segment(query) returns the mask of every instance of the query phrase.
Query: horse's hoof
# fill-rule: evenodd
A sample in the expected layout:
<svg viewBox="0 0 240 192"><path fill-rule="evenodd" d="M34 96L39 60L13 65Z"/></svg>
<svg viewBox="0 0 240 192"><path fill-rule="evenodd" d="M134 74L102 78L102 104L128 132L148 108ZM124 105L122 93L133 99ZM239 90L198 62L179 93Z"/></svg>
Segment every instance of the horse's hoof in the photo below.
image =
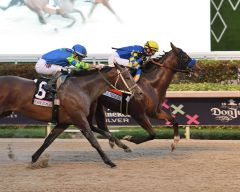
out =
<svg viewBox="0 0 240 192"><path fill-rule="evenodd" d="M180 140L180 137L179 136L175 136L174 139L173 143L171 145L171 152L173 152L176 148L176 146Z"/></svg>
<svg viewBox="0 0 240 192"><path fill-rule="evenodd" d="M32 164L36 162L37 161L37 157L36 159L33 155L32 158L32 163L31 161Z"/></svg>
<svg viewBox="0 0 240 192"><path fill-rule="evenodd" d="M115 143L114 139L109 139L109 144L112 149L113 149L114 145L115 147Z"/></svg>
<svg viewBox="0 0 240 192"><path fill-rule="evenodd" d="M111 148L114 148L115 144L114 141L110 141L109 139L109 144Z"/></svg>
<svg viewBox="0 0 240 192"><path fill-rule="evenodd" d="M172 143L171 146L171 152L173 152L174 151L176 147L174 143Z"/></svg>
<svg viewBox="0 0 240 192"><path fill-rule="evenodd" d="M131 141L132 136L124 136L122 139L124 140Z"/></svg>
<svg viewBox="0 0 240 192"><path fill-rule="evenodd" d="M124 148L124 152L129 153L133 152L132 151L130 148L126 148L125 150Z"/></svg>
<svg viewBox="0 0 240 192"><path fill-rule="evenodd" d="M117 165L110 161L108 162L104 162L112 168L116 167Z"/></svg>

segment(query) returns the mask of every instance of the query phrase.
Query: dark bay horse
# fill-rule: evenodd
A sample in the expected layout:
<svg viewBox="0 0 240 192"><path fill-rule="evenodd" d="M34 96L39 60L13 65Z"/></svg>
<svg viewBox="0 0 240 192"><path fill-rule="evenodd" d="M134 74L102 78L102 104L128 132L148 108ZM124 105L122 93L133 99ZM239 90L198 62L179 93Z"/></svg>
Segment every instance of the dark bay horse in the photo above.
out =
<svg viewBox="0 0 240 192"><path fill-rule="evenodd" d="M25 5L34 12L38 15L38 18L41 24L47 24L47 22L43 14L44 13L52 14L56 14L60 15L65 18L72 20L72 22L68 25L65 27L70 27L74 25L76 23L76 19L72 16L71 17L70 13L78 13L81 15L83 23L85 22L85 18L82 12L74 7L75 1L77 0L62 0L60 5L60 9L56 10L52 10L46 7L47 3L48 5L48 0L24 0Z"/></svg>
<svg viewBox="0 0 240 192"><path fill-rule="evenodd" d="M146 130L149 136L141 138L132 136L125 137L125 139L136 144L139 144L153 139L157 136L150 122L149 118L153 118L161 120L168 120L173 125L174 131L174 141L171 146L171 149L174 150L177 144L180 139L178 128L178 124L172 115L162 110L162 105L165 99L166 92L169 85L173 77L176 72L190 73L188 66L193 60L183 51L179 48L176 47L171 43L172 50L166 53L162 57L151 60L146 63L142 74L138 84L144 92L144 100L138 101L133 98L128 105L128 112L135 121L145 130ZM119 103L115 100L109 97L101 96L96 103L93 104L92 108L96 108L96 112L95 117L98 127L99 128L108 132L109 132L106 123L105 118L104 107L105 107L114 111L120 112ZM126 152L131 151L126 145L116 138L110 140L110 145L113 146L115 142L119 147L123 148ZM89 117L89 123L94 131L95 128L92 123L92 120L95 114L91 113L91 117ZM194 65L192 69L198 69L197 65Z"/></svg>
<svg viewBox="0 0 240 192"><path fill-rule="evenodd" d="M108 67L101 70L100 71L94 70L83 72L87 75L75 76L71 77L59 88L58 95L61 104L59 108L59 121L45 140L42 146L36 151L32 157L32 163L36 162L45 149L71 124L79 128L83 134L91 144L98 152L106 164L114 167L115 165L106 155L98 143L92 132L87 120L90 110L91 103L96 100L99 96L114 85L117 85L114 87L124 88L124 90L130 91L134 93L136 99L142 99L142 90L137 86L128 70L116 64L116 68L112 68ZM35 89L35 84L33 80L31 80L14 76L0 76L0 117L8 115L12 112L18 112L33 119L47 122L51 121L52 112L51 108L34 105L32 103L32 99ZM121 85L122 79L125 81L125 85Z"/></svg>

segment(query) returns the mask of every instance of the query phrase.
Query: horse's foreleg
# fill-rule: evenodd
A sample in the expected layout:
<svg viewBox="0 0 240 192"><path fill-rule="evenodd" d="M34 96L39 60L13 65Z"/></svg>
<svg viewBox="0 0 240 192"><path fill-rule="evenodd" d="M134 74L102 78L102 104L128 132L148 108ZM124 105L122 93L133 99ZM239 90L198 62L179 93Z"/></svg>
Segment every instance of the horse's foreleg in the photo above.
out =
<svg viewBox="0 0 240 192"><path fill-rule="evenodd" d="M112 8L109 3L110 2L106 2L102 4L116 17L116 18L120 23L121 19L119 17Z"/></svg>
<svg viewBox="0 0 240 192"><path fill-rule="evenodd" d="M160 112L156 113L156 117L154 118L160 119L164 119L170 122L171 122L172 126L173 124L174 134L174 140L171 146L171 151L173 151L176 147L176 146L180 139L179 130L178 124L174 118L175 117L173 117L169 114L164 111L161 110Z"/></svg>
<svg viewBox="0 0 240 192"><path fill-rule="evenodd" d="M40 12L36 12L38 16L39 21L41 24L45 24L46 26L47 23L42 13ZM35 12L34 9L33 11Z"/></svg>
<svg viewBox="0 0 240 192"><path fill-rule="evenodd" d="M91 16L96 7L96 5L99 3L93 3L92 7L91 8L89 13L88 14L88 18Z"/></svg>
<svg viewBox="0 0 240 192"><path fill-rule="evenodd" d="M73 9L72 13L73 12L76 12L80 14L82 18L82 23L85 23L86 21L84 14L82 13L83 12L77 9Z"/></svg>
<svg viewBox="0 0 240 192"><path fill-rule="evenodd" d="M76 23L76 19L68 14L64 13L66 14L60 14L62 17L67 18L72 20L72 21L69 25L65 26L68 28L72 26Z"/></svg>
<svg viewBox="0 0 240 192"><path fill-rule="evenodd" d="M171 146L171 151L173 151L176 147L176 146L178 143L180 139L179 131L178 122L175 122L177 121L173 118L169 120L173 126L174 130L174 141Z"/></svg>
<svg viewBox="0 0 240 192"><path fill-rule="evenodd" d="M42 146L33 154L32 159L32 163L36 162L40 156L44 151L58 136L66 129L67 129L68 125L57 124L52 130L45 140Z"/></svg>
<svg viewBox="0 0 240 192"><path fill-rule="evenodd" d="M90 125L92 131L93 131L100 134L109 139L109 143L112 148L113 148L114 144L114 140L110 133L109 134L109 130L106 128L107 129L103 129L106 127L104 127L101 129L99 129L93 125L93 119L96 115L97 125L100 117L104 122L105 120L105 116L104 112L102 113L103 108L102 107L101 104L100 104L96 101L92 103L90 107L90 111L88 117L87 117L89 125ZM101 107L96 107L100 105ZM100 112L97 111L101 110L100 111ZM95 113L100 113L98 114Z"/></svg>
<svg viewBox="0 0 240 192"><path fill-rule="evenodd" d="M71 114L71 117L75 125L79 128L82 133L90 143L92 146L93 147L97 150L99 154L102 158L105 164L110 165L108 166L114 167L116 166L107 156L101 148L97 140L93 134L91 130L88 122L86 117L85 116L82 112L75 112Z"/></svg>
<svg viewBox="0 0 240 192"><path fill-rule="evenodd" d="M93 119L96 113L97 105L98 105L97 101L96 101L92 103L90 107L90 112L87 118L92 131L93 131L100 134L109 139L110 146L113 148L114 144L114 140L109 133L101 129L99 129L93 125ZM104 115L103 118L105 117Z"/></svg>
<svg viewBox="0 0 240 192"><path fill-rule="evenodd" d="M146 131L148 132L149 136L145 137L139 137L129 136L125 136L123 139L127 140L136 144L141 144L139 143L147 142L147 141L155 139L156 135L156 134L148 118L144 115L145 116L132 116L137 123Z"/></svg>
<svg viewBox="0 0 240 192"><path fill-rule="evenodd" d="M114 145L115 142L117 146L123 149L124 149L125 152L131 152L131 150L128 146L123 143L117 138L112 135L109 130L106 123L106 118L103 106L102 104L98 102L96 110L95 115L96 122L98 126L98 128L94 127L96 128L92 131L96 130L95 131L103 135L109 139L109 143L112 148Z"/></svg>

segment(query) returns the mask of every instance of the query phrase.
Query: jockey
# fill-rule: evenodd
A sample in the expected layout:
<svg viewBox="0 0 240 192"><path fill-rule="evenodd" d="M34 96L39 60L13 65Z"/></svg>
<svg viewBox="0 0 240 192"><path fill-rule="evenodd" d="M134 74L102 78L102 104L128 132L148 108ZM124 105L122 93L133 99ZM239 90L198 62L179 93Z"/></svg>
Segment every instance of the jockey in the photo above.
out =
<svg viewBox="0 0 240 192"><path fill-rule="evenodd" d="M57 79L62 73L63 72L68 73L64 67L69 66L73 66L78 69L85 69L85 70L98 68L99 69L103 67L100 65L90 64L83 61L81 60L87 56L87 51L85 47L81 45L77 44L72 47L72 49L66 48L62 48L51 51L41 56L41 57L37 62L35 66L35 69L37 73L47 75L53 75L53 78L43 87L46 91L55 92L56 92L53 87Z"/></svg>
<svg viewBox="0 0 240 192"><path fill-rule="evenodd" d="M133 69L134 73L135 73L134 80L136 83L139 79L141 74L141 68L140 68L144 62L145 61L150 57L154 55L159 49L158 43L152 40L150 40L145 43L144 47L137 45L130 46L119 48L112 48L117 50L117 51L108 58L108 63L109 65L113 65L114 62L116 62L121 65L129 67L132 69Z"/></svg>
<svg viewBox="0 0 240 192"><path fill-rule="evenodd" d="M54 10L60 9L60 2L59 1L61 0L49 0L47 5L45 6L48 8Z"/></svg>

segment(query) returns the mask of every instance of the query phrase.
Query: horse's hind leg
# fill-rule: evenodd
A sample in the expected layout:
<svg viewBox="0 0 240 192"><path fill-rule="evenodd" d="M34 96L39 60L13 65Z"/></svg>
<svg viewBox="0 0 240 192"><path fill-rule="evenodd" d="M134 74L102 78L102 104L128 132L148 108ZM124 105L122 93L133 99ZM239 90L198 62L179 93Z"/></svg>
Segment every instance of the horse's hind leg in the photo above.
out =
<svg viewBox="0 0 240 192"><path fill-rule="evenodd" d="M149 136L145 137L139 137L129 136L125 136L123 139L127 140L136 144L140 144L144 142L148 142L147 141L155 139L156 135L156 134L148 118L144 115L140 115L136 114L134 117L132 114L132 116L137 123L146 131L148 132Z"/></svg>
<svg viewBox="0 0 240 192"><path fill-rule="evenodd" d="M0 118L1 118L11 115L13 113L11 111L3 112L4 111L0 109Z"/></svg>
<svg viewBox="0 0 240 192"><path fill-rule="evenodd" d="M61 124L57 124L52 130L45 140L41 147L33 154L32 159L32 163L36 162L40 156L44 151L58 136L66 129L67 129L68 125L64 124L65 125Z"/></svg>
<svg viewBox="0 0 240 192"><path fill-rule="evenodd" d="M0 9L4 10L4 11L11 7L16 5L20 2L22 1L18 0L11 0L9 4L7 5L9 6L3 7L1 5Z"/></svg>

